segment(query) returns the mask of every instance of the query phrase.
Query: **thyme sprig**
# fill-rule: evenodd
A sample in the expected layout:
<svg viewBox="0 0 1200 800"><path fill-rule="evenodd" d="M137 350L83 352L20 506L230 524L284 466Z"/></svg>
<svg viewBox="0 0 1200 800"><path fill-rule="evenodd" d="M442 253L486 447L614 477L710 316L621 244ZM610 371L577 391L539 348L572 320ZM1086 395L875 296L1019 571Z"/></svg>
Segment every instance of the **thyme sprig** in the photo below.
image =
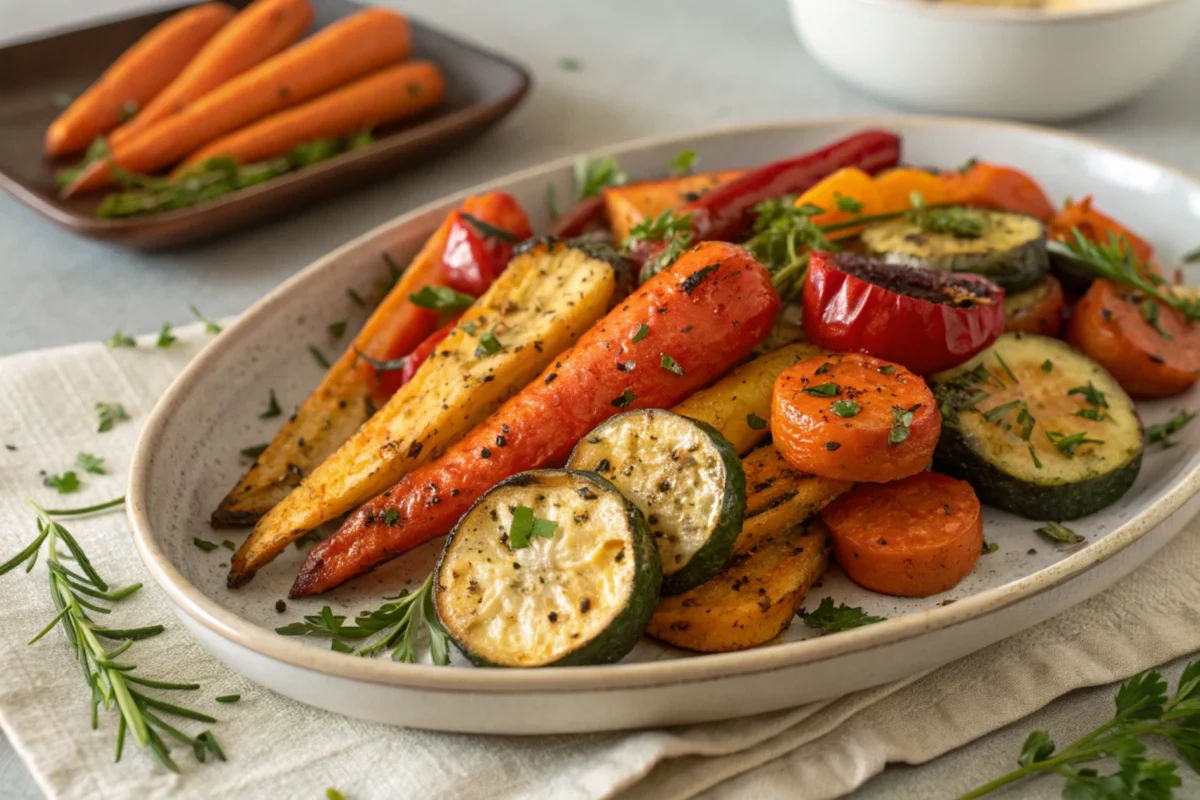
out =
<svg viewBox="0 0 1200 800"><path fill-rule="evenodd" d="M148 749L162 765L174 772L180 771L164 740L164 735L190 746L198 761L204 762L208 753L223 761L226 757L210 731L192 737L164 720L160 714L210 723L217 722L212 716L147 695L146 688L168 691L192 691L200 688L199 684L163 681L135 675L136 665L116 659L129 651L134 642L158 635L165 629L160 624L126 629L99 625L92 614L111 614L113 604L132 596L143 586L139 582L120 588L113 587L101 577L78 542L55 517L89 515L124 505L124 497L83 508L52 511L27 500L36 515L37 535L19 554L0 565L0 576L24 564L26 573L31 572L43 550L50 581L51 599L57 613L28 643L34 644L60 625L76 656L91 694L91 728L98 729L100 708L117 710L119 715L114 760L121 760L127 734L131 734L140 746ZM63 562L68 558L74 563L70 568ZM59 546L65 547L67 554L60 553Z"/></svg>

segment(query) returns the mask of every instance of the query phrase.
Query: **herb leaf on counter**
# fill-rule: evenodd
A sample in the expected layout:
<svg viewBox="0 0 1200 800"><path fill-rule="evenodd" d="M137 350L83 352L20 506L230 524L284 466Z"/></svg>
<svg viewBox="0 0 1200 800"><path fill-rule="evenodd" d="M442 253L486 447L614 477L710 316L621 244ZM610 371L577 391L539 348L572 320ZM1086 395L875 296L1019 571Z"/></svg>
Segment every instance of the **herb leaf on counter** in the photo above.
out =
<svg viewBox="0 0 1200 800"><path fill-rule="evenodd" d="M222 332L222 327L201 313L195 305L189 304L188 308L195 318L199 321L204 323L205 329L205 333L209 335L215 335Z"/></svg>
<svg viewBox="0 0 1200 800"><path fill-rule="evenodd" d="M43 484L47 487L56 489L59 494L66 494L73 493L79 490L80 484L77 474L73 471L68 471L60 475L48 475L43 480Z"/></svg>
<svg viewBox="0 0 1200 800"><path fill-rule="evenodd" d="M668 174L672 177L681 177L691 174L695 169L698 159L697 155L694 150L686 149L679 153L668 162Z"/></svg>
<svg viewBox="0 0 1200 800"><path fill-rule="evenodd" d="M76 466L91 474L102 475L107 474L103 464L104 459L83 451L77 453L76 458Z"/></svg>
<svg viewBox="0 0 1200 800"><path fill-rule="evenodd" d="M111 430L116 422L128 420L128 415L122 404L115 403L97 402L95 406L98 422L97 432L103 433Z"/></svg>
<svg viewBox="0 0 1200 800"><path fill-rule="evenodd" d="M574 182L577 201L601 194L602 190L609 187L622 185L628 182L628 175L619 169L616 159L610 155L594 159L582 157L575 160L573 168L574 172Z"/></svg>
<svg viewBox="0 0 1200 800"><path fill-rule="evenodd" d="M121 348L133 348L137 346L136 340L132 336L126 335L122 329L117 329L115 333L105 341L106 346L112 349Z"/></svg>
<svg viewBox="0 0 1200 800"><path fill-rule="evenodd" d="M172 328L169 322L164 322L158 336L156 343L156 347L163 349L168 348L176 342L177 338L172 333Z"/></svg>

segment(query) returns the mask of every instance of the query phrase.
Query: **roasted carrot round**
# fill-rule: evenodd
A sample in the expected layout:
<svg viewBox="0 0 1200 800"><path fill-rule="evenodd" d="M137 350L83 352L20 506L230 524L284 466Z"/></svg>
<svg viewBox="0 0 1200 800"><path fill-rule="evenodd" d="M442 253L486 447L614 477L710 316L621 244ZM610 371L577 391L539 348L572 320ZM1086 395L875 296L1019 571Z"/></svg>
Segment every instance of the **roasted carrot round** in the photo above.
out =
<svg viewBox="0 0 1200 800"><path fill-rule="evenodd" d="M922 472L899 481L880 485L862 485L837 498L820 513L829 532L838 564L855 583L869 590L896 596L923 597L950 590L970 572L982 553L983 529L980 503L969 483L936 473Z"/></svg>
<svg viewBox="0 0 1200 800"><path fill-rule="evenodd" d="M901 211L911 208L912 192L919 192L926 205L937 205L947 202L947 188L942 176L924 170L913 168L898 168L883 172L875 177L875 184L880 197L881 206L878 213L887 213Z"/></svg>
<svg viewBox="0 0 1200 800"><path fill-rule="evenodd" d="M1015 169L994 164L979 162L962 171L947 173L944 177L948 202L1026 214L1045 221L1050 220L1056 211L1039 185L1027 175Z"/></svg>
<svg viewBox="0 0 1200 800"><path fill-rule="evenodd" d="M114 164L132 172L152 172L171 165L220 136L300 103L369 73L407 58L413 48L411 28L404 16L384 8L370 8L343 19L216 88L188 106L111 149L111 158L93 162L78 179L63 189L64 198L104 188L113 181L110 167Z"/></svg>
<svg viewBox="0 0 1200 800"><path fill-rule="evenodd" d="M1005 331L1038 334L1053 337L1057 336L1061 326L1064 306L1064 295L1061 283L1053 275L1045 275L1039 282L1025 291L1007 295L1004 299L1005 321Z"/></svg>
<svg viewBox="0 0 1200 800"><path fill-rule="evenodd" d="M438 68L429 61L415 61L392 66L314 99L304 104L268 117L212 142L187 158L173 175L215 156L230 156L242 163L250 163L283 154L305 142L325 138L339 138L416 115L436 105L444 96L445 82Z"/></svg>
<svg viewBox="0 0 1200 800"><path fill-rule="evenodd" d="M1188 322L1181 313L1156 300L1145 298L1106 279L1095 280L1073 310L1068 325L1068 340L1108 370L1127 392L1134 396L1155 397L1175 395L1188 389L1200 376L1200 325Z"/></svg>
<svg viewBox="0 0 1200 800"><path fill-rule="evenodd" d="M301 36L311 22L313 11L307 0L255 0L235 17L212 38L178 76L131 119L108 136L110 146L129 140L166 116L179 112L189 103L289 46Z"/></svg>
<svg viewBox="0 0 1200 800"><path fill-rule="evenodd" d="M79 97L48 127L44 142L44 151L48 156L59 157L83 150L97 137L112 130L154 98L181 73L193 58L234 15L234 9L225 3L212 2L190 8L172 16L152 29L127 50Z"/></svg>
<svg viewBox="0 0 1200 800"><path fill-rule="evenodd" d="M777 450L796 468L818 476L853 481L883 482L896 480L919 472L928 466L940 434L941 418L932 394L923 380L903 366L862 354L836 354L808 359L784 371L776 381L772 399L771 430Z"/></svg>

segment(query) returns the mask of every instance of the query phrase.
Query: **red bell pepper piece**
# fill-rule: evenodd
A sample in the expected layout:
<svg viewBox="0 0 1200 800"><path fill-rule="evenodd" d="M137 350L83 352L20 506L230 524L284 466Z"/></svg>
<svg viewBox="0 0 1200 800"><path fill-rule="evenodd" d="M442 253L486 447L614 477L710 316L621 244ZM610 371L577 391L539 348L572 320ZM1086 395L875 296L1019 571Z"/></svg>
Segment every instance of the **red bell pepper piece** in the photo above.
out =
<svg viewBox="0 0 1200 800"><path fill-rule="evenodd" d="M938 272L891 265L864 256L815 252L810 257L807 279L803 289L803 315L806 338L813 343L837 352L861 352L901 364L917 374L929 374L961 364L992 343L1005 330L1004 291L986 279L971 274Z"/></svg>
<svg viewBox="0 0 1200 800"><path fill-rule="evenodd" d="M405 363L399 373L399 385L401 386L409 382L420 367L436 349L441 342L447 337L457 324L461 315L456 315L453 319L430 335L405 358Z"/></svg>

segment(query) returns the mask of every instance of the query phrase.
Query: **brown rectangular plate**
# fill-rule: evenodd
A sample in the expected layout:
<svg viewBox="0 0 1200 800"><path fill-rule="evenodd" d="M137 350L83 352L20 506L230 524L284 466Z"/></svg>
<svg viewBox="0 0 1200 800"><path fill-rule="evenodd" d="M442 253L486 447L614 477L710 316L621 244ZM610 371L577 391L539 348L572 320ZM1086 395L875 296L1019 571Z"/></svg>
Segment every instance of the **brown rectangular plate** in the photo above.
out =
<svg viewBox="0 0 1200 800"><path fill-rule="evenodd" d="M45 129L61 110L61 98L77 96L140 36L174 12L175 8L51 35L0 49L0 110L0 186L43 215L74 233L138 249L154 249L182 244L251 225L384 176L423 157L446 152L483 132L513 109L531 86L528 72L518 64L412 21L415 57L434 61L448 81L445 99L437 109L407 125L376 131L376 143L196 207L126 219L108 220L94 216L102 193L60 201L53 173L70 162L46 160L41 151ZM315 12L309 33L363 8L347 0L310 0ZM251 0L230 0L232 5L243 8Z"/></svg>

